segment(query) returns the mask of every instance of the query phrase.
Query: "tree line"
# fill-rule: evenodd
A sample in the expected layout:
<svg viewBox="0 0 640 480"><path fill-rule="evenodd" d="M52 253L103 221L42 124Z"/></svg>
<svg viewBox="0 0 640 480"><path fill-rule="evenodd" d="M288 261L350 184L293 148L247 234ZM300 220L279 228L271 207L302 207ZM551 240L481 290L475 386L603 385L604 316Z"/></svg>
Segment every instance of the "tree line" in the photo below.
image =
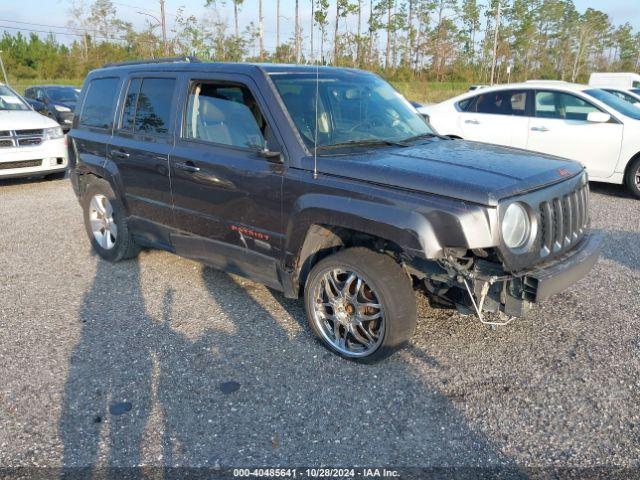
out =
<svg viewBox="0 0 640 480"><path fill-rule="evenodd" d="M0 41L0 49L10 77L21 79L81 78L90 70L108 62L173 55L194 55L206 61L272 61L294 63L310 62L363 68L381 72L389 78L488 83L541 78L584 81L591 71L637 71L640 67L640 32L635 32L631 24L614 25L606 12L592 8L580 13L570 0L294 0L295 11L283 18L281 0L203 0L205 14L197 17L180 7L167 22L162 0L160 14L149 14L145 28L135 30L131 22L121 19L112 0L71 0L63 35L72 36L72 41L59 42L60 26L23 25L14 32L5 31ZM255 13L255 19L244 26L238 20L243 8ZM285 21L294 28L288 39L281 35ZM309 21L301 22L301 8L311 9ZM270 45L265 34L265 10L268 6L269 35ZM229 19L225 14L227 5L233 8Z"/></svg>

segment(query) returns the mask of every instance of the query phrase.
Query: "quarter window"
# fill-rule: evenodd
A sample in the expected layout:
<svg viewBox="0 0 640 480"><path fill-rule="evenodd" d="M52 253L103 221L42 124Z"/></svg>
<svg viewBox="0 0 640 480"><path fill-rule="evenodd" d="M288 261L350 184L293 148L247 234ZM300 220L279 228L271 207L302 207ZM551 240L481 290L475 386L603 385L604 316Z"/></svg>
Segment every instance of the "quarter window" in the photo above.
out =
<svg viewBox="0 0 640 480"><path fill-rule="evenodd" d="M468 106L467 111L489 114L502 115L513 115L522 116L526 115L526 91L510 90L500 90L496 91L487 92L476 97L476 101Z"/></svg>
<svg viewBox="0 0 640 480"><path fill-rule="evenodd" d="M186 112L184 138L244 148L261 148L265 146L264 134L266 123L251 92L245 86L202 82L195 82L191 85Z"/></svg>
<svg viewBox="0 0 640 480"><path fill-rule="evenodd" d="M587 117L590 112L600 112L595 106L584 100L574 95L562 92L542 91L537 91L535 97L536 117L557 119L587 121Z"/></svg>
<svg viewBox="0 0 640 480"><path fill-rule="evenodd" d="M103 78L91 80L79 121L81 125L100 128L110 128L112 123L113 110L119 82L119 78Z"/></svg>

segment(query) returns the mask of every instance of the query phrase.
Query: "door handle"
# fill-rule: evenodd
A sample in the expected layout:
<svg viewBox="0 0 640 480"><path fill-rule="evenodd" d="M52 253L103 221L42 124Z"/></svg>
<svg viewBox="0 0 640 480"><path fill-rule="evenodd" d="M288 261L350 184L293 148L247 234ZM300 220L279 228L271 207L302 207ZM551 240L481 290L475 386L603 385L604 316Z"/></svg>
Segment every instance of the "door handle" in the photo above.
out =
<svg viewBox="0 0 640 480"><path fill-rule="evenodd" d="M199 172L200 168L196 166L192 163L194 162L186 161L188 162L175 163L174 166L177 169L192 173Z"/></svg>
<svg viewBox="0 0 640 480"><path fill-rule="evenodd" d="M545 132L549 131L549 129L543 126L539 126L541 127L531 127L531 129L532 131Z"/></svg>
<svg viewBox="0 0 640 480"><path fill-rule="evenodd" d="M464 123L468 124L472 124L476 125L480 123L479 121L473 119L469 119L464 121L466 122Z"/></svg>
<svg viewBox="0 0 640 480"><path fill-rule="evenodd" d="M199 181L197 182L213 185L219 188L233 190L237 189L234 183L228 180L218 177L214 175L208 174L201 172L195 172L193 175L194 180Z"/></svg>
<svg viewBox="0 0 640 480"><path fill-rule="evenodd" d="M110 151L111 156L118 158L122 158L123 159L131 157L129 156L131 155L127 152L122 150L116 149Z"/></svg>

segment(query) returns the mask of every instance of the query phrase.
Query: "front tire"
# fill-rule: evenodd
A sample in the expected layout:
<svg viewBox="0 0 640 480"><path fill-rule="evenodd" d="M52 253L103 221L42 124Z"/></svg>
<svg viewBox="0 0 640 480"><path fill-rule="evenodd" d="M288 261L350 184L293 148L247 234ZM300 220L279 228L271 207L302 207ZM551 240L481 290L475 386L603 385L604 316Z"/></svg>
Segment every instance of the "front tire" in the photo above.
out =
<svg viewBox="0 0 640 480"><path fill-rule="evenodd" d="M372 363L388 357L405 344L414 331L416 322L416 302L409 276L390 256L374 252L365 248L358 247L342 250L318 262L310 272L305 285L305 304L308 320L315 335L327 349L343 357L365 363Z"/></svg>
<svg viewBox="0 0 640 480"><path fill-rule="evenodd" d="M89 185L83 197L82 205L86 230L93 248L100 257L108 261L112 262L135 257L139 252L139 248L134 242L127 224L123 206L107 182L103 180L96 180Z"/></svg>
<svg viewBox="0 0 640 480"><path fill-rule="evenodd" d="M635 197L640 198L640 158L638 158L631 163L627 171L625 178L625 182L628 189Z"/></svg>

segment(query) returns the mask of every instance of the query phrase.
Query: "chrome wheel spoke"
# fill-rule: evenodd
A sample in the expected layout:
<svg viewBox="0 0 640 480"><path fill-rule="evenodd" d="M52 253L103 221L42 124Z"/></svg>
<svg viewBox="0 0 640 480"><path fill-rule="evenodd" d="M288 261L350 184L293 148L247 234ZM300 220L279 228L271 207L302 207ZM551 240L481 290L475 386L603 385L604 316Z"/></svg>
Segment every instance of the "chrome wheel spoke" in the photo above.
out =
<svg viewBox="0 0 640 480"><path fill-rule="evenodd" d="M101 246L105 249L109 249L109 237L110 237L109 233L105 230L101 235L100 242Z"/></svg>
<svg viewBox="0 0 640 480"><path fill-rule="evenodd" d="M324 285L325 291L329 300L332 301L336 299L339 292L340 291L336 284L336 283L332 276L332 272L330 272L325 275L324 280Z"/></svg>
<svg viewBox="0 0 640 480"><path fill-rule="evenodd" d="M98 219L91 219L90 222L91 228L94 233L99 232L103 229L104 225L102 221Z"/></svg>
<svg viewBox="0 0 640 480"><path fill-rule="evenodd" d="M364 346L365 348L369 346L370 342L371 344L373 339L369 340L362 335L359 331L358 325L351 327L351 333L355 340Z"/></svg>
<svg viewBox="0 0 640 480"><path fill-rule="evenodd" d="M322 338L336 350L347 356L356 357L366 356L374 352L380 345L383 339L384 325L385 319L382 306L366 280L356 273L346 269L332 268L319 275L319 280L313 288L314 311L312 313L312 320L315 324Z"/></svg>
<svg viewBox="0 0 640 480"><path fill-rule="evenodd" d="M348 278L345 281L342 288L341 293L346 297L352 296L350 294L350 287L353 283L358 278L354 273L350 273ZM357 290L356 293L357 295Z"/></svg>
<svg viewBox="0 0 640 480"><path fill-rule="evenodd" d="M359 314L357 318L361 321L370 321L379 319L382 315L382 311L381 313L380 311L373 314Z"/></svg>
<svg viewBox="0 0 640 480"><path fill-rule="evenodd" d="M362 308L370 308L379 309L381 308L380 304L376 303L366 302L368 303L357 303L357 307Z"/></svg>
<svg viewBox="0 0 640 480"><path fill-rule="evenodd" d="M113 216L113 209L111 204L109 200L105 197L103 197L103 206L105 213L106 216L110 218Z"/></svg>
<svg viewBox="0 0 640 480"><path fill-rule="evenodd" d="M106 212L100 198L98 198L102 196L97 195L92 198L91 202L91 206L92 206L94 210L100 214L100 216L104 216Z"/></svg>

